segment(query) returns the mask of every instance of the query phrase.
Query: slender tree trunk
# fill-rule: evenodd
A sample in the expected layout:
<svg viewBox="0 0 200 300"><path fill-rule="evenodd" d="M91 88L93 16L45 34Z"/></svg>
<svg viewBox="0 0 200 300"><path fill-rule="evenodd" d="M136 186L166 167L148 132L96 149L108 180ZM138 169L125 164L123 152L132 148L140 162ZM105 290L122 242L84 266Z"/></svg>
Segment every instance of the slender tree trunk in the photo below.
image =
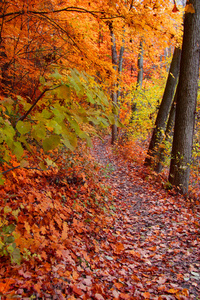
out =
<svg viewBox="0 0 200 300"><path fill-rule="evenodd" d="M114 68L115 72L117 71L118 57L117 55L116 44L115 36L113 30L112 21L109 26L111 38L112 46L111 45L112 60L113 70ZM117 101L117 83L116 80L113 84L112 89L112 96L113 110L115 122L117 120L117 116L115 112L116 111ZM118 125L114 124L112 126L112 137L111 144L113 144L116 142L117 138L117 126Z"/></svg>
<svg viewBox="0 0 200 300"><path fill-rule="evenodd" d="M163 169L166 155L165 152L165 146L166 144L171 142L173 134L174 124L175 120L176 104L177 94L176 92L174 99L173 104L172 104L168 120L167 125L165 132L165 138L162 144L162 146L160 145L159 149L158 162L154 169L157 173L160 173L162 170Z"/></svg>
<svg viewBox="0 0 200 300"><path fill-rule="evenodd" d="M118 100L120 96L120 78L122 70L123 61L124 47L124 40L121 42L123 42L123 46L121 46L119 56L119 62L117 53L115 36L113 31L112 22L109 25L110 32L112 45L111 47L112 57L112 62L113 68L117 74L115 74L117 79L116 80L113 84L112 89L112 96L113 110L115 122L115 124L112 125L112 135L111 144L113 144L116 142L118 133L116 122L118 117L118 116L116 113L117 106L118 104Z"/></svg>
<svg viewBox="0 0 200 300"><path fill-rule="evenodd" d="M169 181L172 185L176 186L182 194L187 194L188 190L190 170L190 165L191 161L193 140L196 107L199 73L200 25L200 0L189 0L187 2L184 24L184 28L182 52L180 70L180 76L177 91L177 98L176 113L173 144L172 147L172 155L170 168ZM194 13L188 12L193 8ZM187 10L188 5L191 9Z"/></svg>
<svg viewBox="0 0 200 300"><path fill-rule="evenodd" d="M121 95L121 91L120 86L121 77L123 62L123 56L125 48L124 45L125 42L123 38L122 43L124 44L121 46L119 55L118 70L118 82L117 97L118 101L120 96Z"/></svg>
<svg viewBox="0 0 200 300"><path fill-rule="evenodd" d="M143 42L141 39L139 48L138 61L138 69L137 84L137 89L138 87L142 88L143 80Z"/></svg>
<svg viewBox="0 0 200 300"><path fill-rule="evenodd" d="M159 152L159 144L162 142L167 123L168 118L172 103L176 86L177 84L179 73L180 65L181 49L177 48L175 48L167 80L165 89L161 103L156 120L155 125L149 147L146 159L145 160L145 165L150 166L151 166L155 165Z"/></svg>

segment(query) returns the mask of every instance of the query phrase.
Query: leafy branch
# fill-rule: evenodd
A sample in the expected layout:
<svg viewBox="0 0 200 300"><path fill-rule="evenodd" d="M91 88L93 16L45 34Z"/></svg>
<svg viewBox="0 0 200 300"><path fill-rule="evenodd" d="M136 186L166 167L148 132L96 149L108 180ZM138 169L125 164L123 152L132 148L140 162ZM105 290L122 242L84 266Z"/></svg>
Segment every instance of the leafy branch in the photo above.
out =
<svg viewBox="0 0 200 300"><path fill-rule="evenodd" d="M15 129L17 124L20 121L24 121L25 119L30 113L37 104L39 101L44 95L47 91L50 91L55 89L61 86L59 84L58 86L51 88L45 89L37 98L33 104L27 112L17 120L14 126Z"/></svg>

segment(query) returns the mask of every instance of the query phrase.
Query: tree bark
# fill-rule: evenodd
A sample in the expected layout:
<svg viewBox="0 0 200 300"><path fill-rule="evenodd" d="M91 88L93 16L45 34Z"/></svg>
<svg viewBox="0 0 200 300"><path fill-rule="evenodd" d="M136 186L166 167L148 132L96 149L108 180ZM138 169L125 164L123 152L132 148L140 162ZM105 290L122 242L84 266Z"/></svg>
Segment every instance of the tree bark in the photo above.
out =
<svg viewBox="0 0 200 300"><path fill-rule="evenodd" d="M143 80L143 42L141 39L139 48L138 61L138 69L137 84L137 89L138 87L142 88Z"/></svg>
<svg viewBox="0 0 200 300"><path fill-rule="evenodd" d="M158 113L156 120L155 125L149 146L149 147L145 161L145 165L148 166L155 166L156 162L156 159L159 153L159 144L162 142L167 123L168 118L172 103L176 86L177 84L179 73L180 65L181 49L177 48L175 48L172 60L169 71L165 89L163 96Z"/></svg>
<svg viewBox="0 0 200 300"><path fill-rule="evenodd" d="M171 143L172 138L173 134L174 124L175 120L176 104L177 94L176 92L174 99L173 104L172 104L168 120L165 132L165 138L162 144L163 145L159 147L159 151L158 160L157 164L154 169L157 173L160 173L162 170L163 169L166 156L165 151L165 146L167 143Z"/></svg>
<svg viewBox="0 0 200 300"><path fill-rule="evenodd" d="M115 36L113 30L112 21L109 25L110 32L112 45L111 44L112 61L112 65L114 70L117 71L118 57L117 55L116 44ZM115 122L117 118L116 112L115 114L117 103L117 82L114 82L112 88L112 93L111 98L112 96L113 109L113 111ZM112 127L112 135L111 144L113 144L116 142L117 138L117 128L116 124L113 124Z"/></svg>
<svg viewBox="0 0 200 300"><path fill-rule="evenodd" d="M121 46L119 55L118 70L118 85L117 94L117 98L118 100L121 94L120 85L121 77L123 62L123 56L125 48L124 45L125 42L123 38L122 43L124 44Z"/></svg>
<svg viewBox="0 0 200 300"><path fill-rule="evenodd" d="M118 104L118 100L120 96L120 76L122 71L123 59L124 50L124 46L125 45L121 46L119 56L119 62L117 53L115 36L113 31L112 22L109 24L109 28L111 37L112 46L111 47L112 57L112 61L113 69L117 72L116 76L117 76L116 80L113 84L112 89L112 96L111 94L113 106L113 111L115 123L116 123L118 117L116 113L117 106ZM113 144L116 142L118 134L117 126L118 125L114 124L112 126L112 135L111 144ZM124 43L124 39L122 42Z"/></svg>
<svg viewBox="0 0 200 300"><path fill-rule="evenodd" d="M200 22L200 0L189 0L187 2L184 23L184 28L182 52L180 70L180 74L179 83L177 89L177 98L176 113L173 144L169 177L169 182L176 187L177 187L182 194L187 194L188 190L190 170L190 166L192 154L192 150L194 129L197 94L198 87L199 69ZM191 9L187 9L188 6L193 9L194 13L190 13Z"/></svg>

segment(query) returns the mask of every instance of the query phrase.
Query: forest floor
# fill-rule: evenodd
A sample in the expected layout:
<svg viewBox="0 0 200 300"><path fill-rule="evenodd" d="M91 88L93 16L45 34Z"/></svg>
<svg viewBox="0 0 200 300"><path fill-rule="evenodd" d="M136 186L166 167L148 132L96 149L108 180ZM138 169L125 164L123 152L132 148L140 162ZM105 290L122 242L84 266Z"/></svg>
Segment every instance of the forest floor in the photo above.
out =
<svg viewBox="0 0 200 300"><path fill-rule="evenodd" d="M161 180L144 167L140 156L143 150L136 146L132 152L127 147L112 147L107 139L103 142L96 140L91 151L81 156L71 155L71 167L65 165L69 162L69 156L66 161L61 156L61 161L65 169L57 171L53 169L45 173L35 170L27 170L21 169L8 173L6 185L0 189L1 213L0 218L7 214L5 221L16 224L15 242L21 253L21 262L17 264L10 262L9 256L0 256L0 296L1 300L13 299L18 298L24 300L32 299L75 300L102 300L111 299L116 300L131 299L173 300L200 299L200 211L199 202L194 200L189 201L172 191L166 191L163 187ZM6 246L9 252L13 247L10 231L12 225L6 225L4 232Z"/></svg>

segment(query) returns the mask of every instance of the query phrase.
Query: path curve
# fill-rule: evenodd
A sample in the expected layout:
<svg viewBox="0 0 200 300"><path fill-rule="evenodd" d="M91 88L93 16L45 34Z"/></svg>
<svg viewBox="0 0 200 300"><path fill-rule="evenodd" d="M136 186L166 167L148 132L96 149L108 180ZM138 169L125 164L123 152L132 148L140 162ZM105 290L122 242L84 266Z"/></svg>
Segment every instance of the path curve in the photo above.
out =
<svg viewBox="0 0 200 300"><path fill-rule="evenodd" d="M116 292L117 299L200 299L200 235L199 228L193 213L180 196L169 196L165 190L161 189L142 178L140 167L129 161L125 161L119 156L114 156L108 137L105 142L96 142L92 152L95 158L108 171L108 184L111 185L117 209L117 218L112 229L112 235L117 235L118 246L113 253L118 255L118 262L120 266L122 281L125 286L123 294ZM126 293L132 296L131 298L125 297Z"/></svg>

